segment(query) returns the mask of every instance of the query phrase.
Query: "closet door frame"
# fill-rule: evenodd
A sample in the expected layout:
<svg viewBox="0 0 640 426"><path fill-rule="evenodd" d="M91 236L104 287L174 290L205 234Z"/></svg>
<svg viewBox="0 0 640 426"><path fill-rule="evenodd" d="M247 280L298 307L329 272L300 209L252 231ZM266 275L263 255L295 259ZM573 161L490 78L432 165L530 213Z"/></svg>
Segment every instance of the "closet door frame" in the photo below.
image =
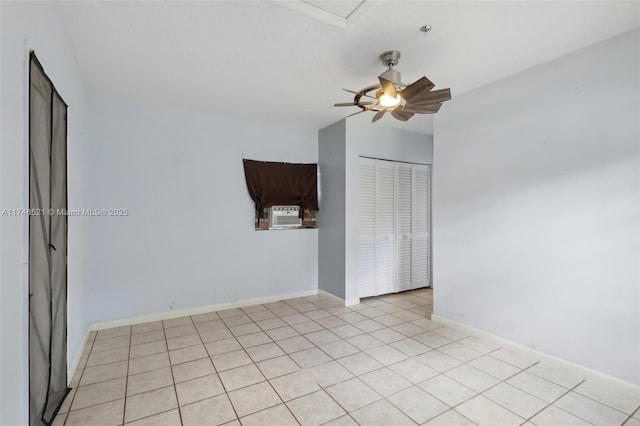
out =
<svg viewBox="0 0 640 426"><path fill-rule="evenodd" d="M362 164L372 165L375 171L374 182L374 228L373 267L373 289L369 283L363 287L361 281L358 286L360 298L392 293L431 286L432 255L431 244L431 164L407 162L360 156L359 171L358 177L362 180ZM393 283L393 290L387 291L390 286L385 284L384 289L379 286L378 277L380 266L375 256L379 253L377 245L382 236L379 230L380 202L380 164L387 164L392 162L394 171L393 218L394 228L392 234L391 241L387 238L383 242L390 241L393 255L391 272ZM411 232L400 232L399 221L399 210L400 184L399 171L402 166L410 167L411 171ZM427 170L426 205L427 228L426 235L419 235L418 241L414 241L416 230L415 216L418 204L416 198L418 194L416 180L416 169ZM400 277L400 252L402 242L410 240L410 275L409 286L405 285L401 288ZM420 282L416 282L415 254L416 244L427 239L426 277ZM359 278L363 275L362 265L358 265ZM359 250L362 250L362 238L359 234ZM359 252L358 256L359 262L361 262L363 254ZM359 188L362 188L363 183L359 181ZM359 217L363 217L362 210Z"/></svg>

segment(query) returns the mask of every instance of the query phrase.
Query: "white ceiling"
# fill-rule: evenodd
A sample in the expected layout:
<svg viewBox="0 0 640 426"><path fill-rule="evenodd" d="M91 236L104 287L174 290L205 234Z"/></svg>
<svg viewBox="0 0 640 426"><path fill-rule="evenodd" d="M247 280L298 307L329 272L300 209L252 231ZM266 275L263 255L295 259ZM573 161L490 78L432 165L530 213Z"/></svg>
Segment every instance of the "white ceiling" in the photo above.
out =
<svg viewBox="0 0 640 426"><path fill-rule="evenodd" d="M343 0L339 1L333 0L299 0L302 2L325 11L326 11L343 19L349 18L354 12L359 7L364 3L364 0ZM292 4L296 2L288 2Z"/></svg>
<svg viewBox="0 0 640 426"><path fill-rule="evenodd" d="M297 7L284 7L281 1L55 1L54 5L73 45L86 82L90 87L104 92L265 121L277 121L324 127L358 109L354 107L334 108L332 103L349 101L353 98L341 88L357 90L376 82L376 76L384 70L378 58L382 51L394 49L403 53L398 68L408 84L425 75L436 84L436 89L450 87L454 97L470 90L634 28L640 26L640 1L584 1L367 1L350 16L344 11L358 1L344 0L345 5L331 5L339 0L301 2L290 0ZM374 125L394 125L417 131L432 132L431 117L420 115L403 124L388 116ZM345 25L333 25L320 15L334 9L348 18L338 17ZM312 13L300 13L299 2L311 9L322 3L325 8L316 18ZM418 30L423 25L432 25L432 31L425 35Z"/></svg>

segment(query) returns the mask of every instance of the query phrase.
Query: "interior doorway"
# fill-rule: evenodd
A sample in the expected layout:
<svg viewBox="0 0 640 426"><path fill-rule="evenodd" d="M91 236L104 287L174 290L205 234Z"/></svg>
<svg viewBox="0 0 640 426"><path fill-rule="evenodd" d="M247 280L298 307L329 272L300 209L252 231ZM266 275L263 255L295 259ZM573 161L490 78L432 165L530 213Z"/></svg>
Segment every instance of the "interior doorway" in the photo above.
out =
<svg viewBox="0 0 640 426"><path fill-rule="evenodd" d="M30 56L29 87L29 318L29 405L30 426L51 424L61 404L69 390L67 386L67 161L67 106L44 71L33 51Z"/></svg>

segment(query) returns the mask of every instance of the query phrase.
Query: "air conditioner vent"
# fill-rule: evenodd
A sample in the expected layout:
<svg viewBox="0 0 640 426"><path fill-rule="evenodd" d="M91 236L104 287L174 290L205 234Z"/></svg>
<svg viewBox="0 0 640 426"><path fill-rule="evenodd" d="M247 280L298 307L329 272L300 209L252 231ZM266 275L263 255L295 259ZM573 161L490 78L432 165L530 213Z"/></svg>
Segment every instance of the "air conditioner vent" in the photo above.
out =
<svg viewBox="0 0 640 426"><path fill-rule="evenodd" d="M301 225L301 220L299 217L299 206L274 206L270 208L269 217L269 229L290 229L299 228Z"/></svg>

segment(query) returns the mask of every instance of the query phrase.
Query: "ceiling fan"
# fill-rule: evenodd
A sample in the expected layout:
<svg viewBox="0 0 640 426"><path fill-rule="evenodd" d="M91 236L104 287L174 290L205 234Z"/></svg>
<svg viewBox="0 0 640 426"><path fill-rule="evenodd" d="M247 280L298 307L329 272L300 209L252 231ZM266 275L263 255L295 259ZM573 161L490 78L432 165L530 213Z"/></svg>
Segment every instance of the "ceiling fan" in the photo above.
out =
<svg viewBox="0 0 640 426"><path fill-rule="evenodd" d="M450 88L432 91L435 86L431 81L424 76L413 83L408 85L401 82L401 74L392 67L397 65L401 55L399 51L385 51L380 56L381 62L389 68L379 76L379 84L371 85L359 91L344 90L355 95L353 102L333 104L335 107L350 106L357 106L362 110L346 117L369 111L377 111L371 122L375 122L381 118L389 111L393 117L401 121L407 121L416 114L432 114L438 112L443 102L451 99ZM369 98L375 100L364 102L361 98Z"/></svg>

